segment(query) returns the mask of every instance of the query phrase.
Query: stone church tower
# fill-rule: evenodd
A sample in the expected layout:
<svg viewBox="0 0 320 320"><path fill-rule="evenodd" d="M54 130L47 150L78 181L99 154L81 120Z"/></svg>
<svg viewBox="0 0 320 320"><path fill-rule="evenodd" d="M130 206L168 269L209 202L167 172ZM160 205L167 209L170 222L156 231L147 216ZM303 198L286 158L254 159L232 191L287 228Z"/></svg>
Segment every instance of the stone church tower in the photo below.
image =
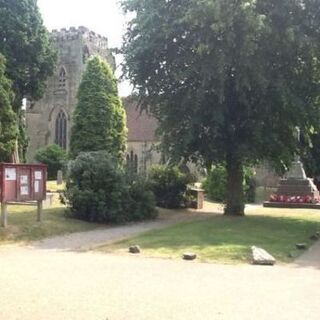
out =
<svg viewBox="0 0 320 320"><path fill-rule="evenodd" d="M40 148L55 143L68 151L72 124L71 119L72 114L77 102L76 96L81 79L85 66L86 60L92 55L98 55L105 59L115 69L115 60L110 51L107 38L101 36L83 27L76 28L72 27L69 29L54 30L51 34L52 39L58 53L58 58L57 67L53 76L48 79L47 84L47 89L43 98L36 102L28 101L26 113L27 131L30 141L27 156L28 161L32 162L36 151Z"/></svg>

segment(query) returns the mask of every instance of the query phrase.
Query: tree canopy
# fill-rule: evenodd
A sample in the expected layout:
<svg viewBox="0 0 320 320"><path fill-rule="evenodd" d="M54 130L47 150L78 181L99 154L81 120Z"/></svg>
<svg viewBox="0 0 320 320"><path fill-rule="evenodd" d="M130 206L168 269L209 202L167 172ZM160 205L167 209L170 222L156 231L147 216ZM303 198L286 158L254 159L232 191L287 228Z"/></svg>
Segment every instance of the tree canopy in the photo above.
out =
<svg viewBox="0 0 320 320"><path fill-rule="evenodd" d="M11 161L11 157L14 151L16 142L17 134L17 128L16 115L12 109L13 93L11 87L11 83L5 76L5 61L4 57L0 53L0 162L7 162Z"/></svg>
<svg viewBox="0 0 320 320"><path fill-rule="evenodd" d="M56 57L56 53L51 45L46 28L44 26L37 4L37 0L0 0L0 52L6 57L6 75L12 82L12 88L14 92L13 109L16 113L18 130L18 143L20 156L24 158L28 143L23 116L21 112L22 99L27 98L31 100L37 100L41 98L44 92L46 86L45 82L48 76L52 75L55 65Z"/></svg>
<svg viewBox="0 0 320 320"><path fill-rule="evenodd" d="M17 110L21 105L22 98L26 97L37 100L42 97L45 89L45 81L53 72L55 63L56 55L50 43L47 30L44 26L37 4L37 0L0 0L0 52L7 58L7 66L6 73L13 83L13 89L15 93L15 109Z"/></svg>
<svg viewBox="0 0 320 320"><path fill-rule="evenodd" d="M227 193L225 213L232 215L244 215L244 205L242 185L243 177L243 166L267 159L278 168L284 168L289 165L298 146L293 134L297 125L305 135L319 128L319 71L320 19L317 0L121 0L124 10L131 13L132 19L129 23L122 50L125 58L124 72L134 85L140 97L140 106L147 108L159 119L163 150L173 157L202 161L209 166L213 163L225 163L227 171Z"/></svg>
<svg viewBox="0 0 320 320"><path fill-rule="evenodd" d="M124 152L126 148L126 139L127 135L125 111L118 95L117 81L110 66L105 61L98 57L94 57L88 61L78 92L78 103L74 112L73 117L74 122L71 133L70 150L72 156L75 157L81 152L100 151L107 151L114 157L120 159L124 159Z"/></svg>
<svg viewBox="0 0 320 320"><path fill-rule="evenodd" d="M63 170L65 168L67 161L67 152L58 145L57 144L53 144L42 148L38 149L35 156L35 160L48 166L47 169L48 179L53 180L57 179L57 174L59 170Z"/></svg>

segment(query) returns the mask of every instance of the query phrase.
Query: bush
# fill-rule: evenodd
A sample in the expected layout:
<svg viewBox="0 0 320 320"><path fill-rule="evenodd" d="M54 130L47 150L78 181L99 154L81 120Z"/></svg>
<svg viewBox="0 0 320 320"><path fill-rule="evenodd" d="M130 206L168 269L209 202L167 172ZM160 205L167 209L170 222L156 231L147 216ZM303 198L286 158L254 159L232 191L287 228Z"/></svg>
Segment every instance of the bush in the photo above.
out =
<svg viewBox="0 0 320 320"><path fill-rule="evenodd" d="M157 205L160 207L169 208L178 208L186 206L187 199L186 192L187 188L187 184L191 182L190 177L186 174L181 172L178 167L174 166L162 166L158 165L151 168L149 176L149 182L151 189L154 193L156 198Z"/></svg>
<svg viewBox="0 0 320 320"><path fill-rule="evenodd" d="M105 152L92 152L88 153L82 153L74 160L70 162L68 170L66 189L64 193L65 199L71 210L71 215L76 218L92 222L111 222L118 223L155 218L157 214L155 210L155 201L152 192L146 188L146 185L141 182L137 182L127 183L123 169L118 163L118 161Z"/></svg>
<svg viewBox="0 0 320 320"><path fill-rule="evenodd" d="M136 221L157 218L158 213L155 207L156 206L156 202L154 193L150 189L149 185L146 181L141 178L137 178L139 179L130 182L130 187L129 191L130 195L130 204L131 220Z"/></svg>
<svg viewBox="0 0 320 320"><path fill-rule="evenodd" d="M220 165L215 165L217 166L213 166L203 183L203 187L209 199L220 202L224 202L225 198L226 190L227 179L226 178L226 171L224 166Z"/></svg>
<svg viewBox="0 0 320 320"><path fill-rule="evenodd" d="M66 151L59 146L55 144L39 149L36 153L35 158L38 162L48 165L48 179L49 179L53 180L57 178L57 171L59 170L63 170L67 160L67 155Z"/></svg>
<svg viewBox="0 0 320 320"><path fill-rule="evenodd" d="M214 165L208 174L207 178L203 181L203 187L205 191L208 198L214 201L223 202L225 201L227 181L227 177L226 170L224 165L218 164L220 165ZM254 177L254 172L251 168L245 167L244 170L244 176L243 187L244 189L245 201L251 203L255 202L255 186L256 188Z"/></svg>
<svg viewBox="0 0 320 320"><path fill-rule="evenodd" d="M253 169L249 167L245 167L244 170L244 188L245 198L248 203L254 203L256 199L256 182L254 178L255 173Z"/></svg>

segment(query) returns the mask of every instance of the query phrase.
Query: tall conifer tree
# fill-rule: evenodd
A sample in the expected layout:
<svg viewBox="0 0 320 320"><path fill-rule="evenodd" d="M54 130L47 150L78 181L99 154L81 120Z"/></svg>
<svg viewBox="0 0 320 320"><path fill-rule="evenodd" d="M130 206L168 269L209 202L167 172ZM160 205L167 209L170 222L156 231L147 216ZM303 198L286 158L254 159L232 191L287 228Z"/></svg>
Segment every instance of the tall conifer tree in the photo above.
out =
<svg viewBox="0 0 320 320"><path fill-rule="evenodd" d="M70 151L72 156L75 157L81 152L98 151L103 150L107 151L115 157L119 159L123 159L126 146L126 120L125 111L118 95L117 82L110 66L103 60L98 57L94 57L89 60L80 85L78 93L78 103L74 112L73 117L74 122L71 134Z"/></svg>

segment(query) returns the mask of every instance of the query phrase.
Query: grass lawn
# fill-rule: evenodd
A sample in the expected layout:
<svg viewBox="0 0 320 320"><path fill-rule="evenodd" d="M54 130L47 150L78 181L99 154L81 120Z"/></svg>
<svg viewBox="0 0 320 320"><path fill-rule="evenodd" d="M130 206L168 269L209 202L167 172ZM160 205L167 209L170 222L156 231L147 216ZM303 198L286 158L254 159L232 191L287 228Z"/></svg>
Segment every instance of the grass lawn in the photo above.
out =
<svg viewBox="0 0 320 320"><path fill-rule="evenodd" d="M145 233L127 240L98 249L108 252L125 253L130 245L137 244L141 246L143 255L155 257L180 258L183 252L190 251L197 253L200 260L204 262L241 263L250 261L251 245L262 247L275 256L278 262L290 262L289 253L297 256L302 252L295 249L295 244L303 242L311 246L310 236L320 229L320 210L284 209L261 208L257 207L248 209L246 217L226 217L220 214L214 215L206 220L183 223L163 229Z"/></svg>
<svg viewBox="0 0 320 320"><path fill-rule="evenodd" d="M66 208L62 205L58 199L58 193L54 197L53 205L43 210L43 221L39 223L36 220L36 206L18 205L20 206L10 205L8 207L8 227L5 229L0 227L0 245L3 244L15 242L25 242L42 239L42 238L69 233L92 230L102 226L95 224L73 219L66 217ZM47 189L54 191L64 188L55 184L55 182L49 181Z"/></svg>
<svg viewBox="0 0 320 320"><path fill-rule="evenodd" d="M64 183L61 185L57 185L56 181L55 180L53 181L47 181L47 190L50 192L54 192L63 191L65 187L65 183Z"/></svg>

